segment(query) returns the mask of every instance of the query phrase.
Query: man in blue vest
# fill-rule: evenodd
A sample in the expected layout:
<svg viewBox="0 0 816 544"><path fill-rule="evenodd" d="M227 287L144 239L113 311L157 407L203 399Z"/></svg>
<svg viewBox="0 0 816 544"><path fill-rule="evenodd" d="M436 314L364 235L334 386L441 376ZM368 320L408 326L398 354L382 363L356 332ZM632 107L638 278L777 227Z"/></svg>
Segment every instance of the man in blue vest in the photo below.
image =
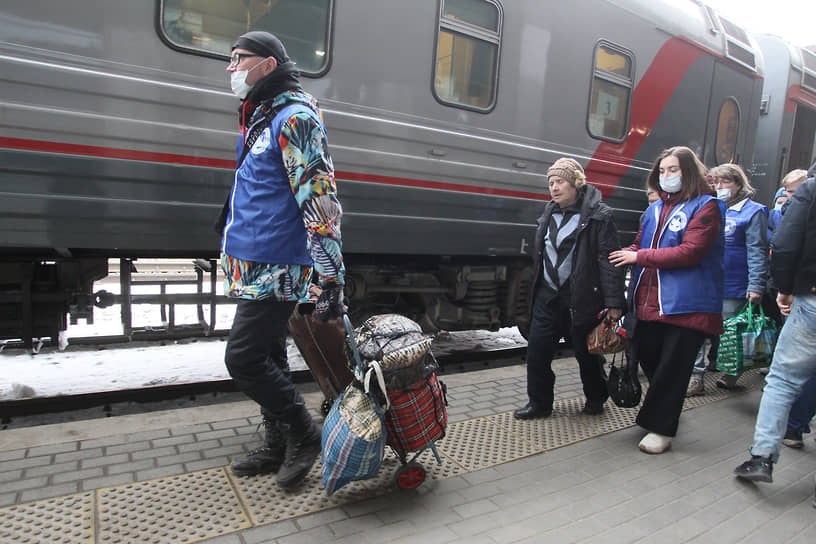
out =
<svg viewBox="0 0 816 544"><path fill-rule="evenodd" d="M225 353L225 363L237 387L260 405L265 429L264 444L230 466L234 473L241 476L277 472L277 484L288 490L304 480L321 449L321 429L313 421L290 377L286 353L287 321L298 301L306 301L314 272L323 290L315 310L319 319L341 316L344 275L340 230L341 210L323 122L316 100L301 89L298 72L278 38L268 32L252 31L240 36L234 45L228 69L233 92L242 100L239 109L238 165L233 184L220 221L222 235L221 264L225 272L225 295L239 298Z"/></svg>

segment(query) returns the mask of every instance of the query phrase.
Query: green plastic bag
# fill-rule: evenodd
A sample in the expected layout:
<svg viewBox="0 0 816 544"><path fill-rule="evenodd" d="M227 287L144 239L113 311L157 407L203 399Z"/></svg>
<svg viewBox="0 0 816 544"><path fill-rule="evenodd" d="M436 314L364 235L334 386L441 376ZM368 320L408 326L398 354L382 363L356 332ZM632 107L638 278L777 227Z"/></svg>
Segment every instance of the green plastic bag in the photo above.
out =
<svg viewBox="0 0 816 544"><path fill-rule="evenodd" d="M771 362L778 332L774 322L765 315L761 305L747 302L737 315L724 321L724 332L721 336L717 356L717 369L728 374L738 376L748 369L757 367L768 366Z"/></svg>

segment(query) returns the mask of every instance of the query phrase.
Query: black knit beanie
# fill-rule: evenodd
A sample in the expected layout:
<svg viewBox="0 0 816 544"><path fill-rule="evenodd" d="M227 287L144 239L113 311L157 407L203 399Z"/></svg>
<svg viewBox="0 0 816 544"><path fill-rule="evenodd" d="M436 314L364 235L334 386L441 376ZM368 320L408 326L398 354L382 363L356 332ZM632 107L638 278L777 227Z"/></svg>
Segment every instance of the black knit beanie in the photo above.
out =
<svg viewBox="0 0 816 544"><path fill-rule="evenodd" d="M232 48L241 48L263 57L273 56L280 65L290 60L283 44L278 38L269 32L256 30L245 33L239 37Z"/></svg>

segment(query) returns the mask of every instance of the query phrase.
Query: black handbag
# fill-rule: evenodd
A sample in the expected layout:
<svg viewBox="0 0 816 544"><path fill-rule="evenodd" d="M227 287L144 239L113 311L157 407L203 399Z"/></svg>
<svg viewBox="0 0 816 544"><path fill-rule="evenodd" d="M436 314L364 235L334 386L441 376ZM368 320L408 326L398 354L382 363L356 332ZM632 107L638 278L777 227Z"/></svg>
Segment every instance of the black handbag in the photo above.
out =
<svg viewBox="0 0 816 544"><path fill-rule="evenodd" d="M610 397L616 406L627 408L632 408L637 406L640 402L642 394L642 388L638 376L638 366L633 357L630 357L629 350L625 350L620 360L616 361L617 355L613 358L607 380L607 387Z"/></svg>

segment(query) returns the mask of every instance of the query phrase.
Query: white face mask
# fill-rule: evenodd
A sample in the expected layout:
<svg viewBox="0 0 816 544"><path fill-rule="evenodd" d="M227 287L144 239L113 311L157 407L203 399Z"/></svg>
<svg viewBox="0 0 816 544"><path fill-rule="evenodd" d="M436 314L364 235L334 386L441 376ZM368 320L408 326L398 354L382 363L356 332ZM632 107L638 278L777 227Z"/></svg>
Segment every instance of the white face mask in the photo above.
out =
<svg viewBox="0 0 816 544"><path fill-rule="evenodd" d="M246 83L246 80L249 70L234 71L231 74L230 80L232 92L240 99L245 99L252 86Z"/></svg>
<svg viewBox="0 0 816 544"><path fill-rule="evenodd" d="M732 192L730 188L720 188L718 189L717 190L717 198L721 200L726 201L730 199L732 195Z"/></svg>
<svg viewBox="0 0 816 544"><path fill-rule="evenodd" d="M676 193L680 191L682 187L682 178L681 174L677 174L673 176L661 177L659 179L659 184L662 190L666 192L671 194Z"/></svg>
<svg viewBox="0 0 816 544"><path fill-rule="evenodd" d="M260 62L248 70L244 70L232 72L230 78L231 88L234 94L241 99L244 100L253 86L246 83L246 80L249 73L262 64L262 62Z"/></svg>

